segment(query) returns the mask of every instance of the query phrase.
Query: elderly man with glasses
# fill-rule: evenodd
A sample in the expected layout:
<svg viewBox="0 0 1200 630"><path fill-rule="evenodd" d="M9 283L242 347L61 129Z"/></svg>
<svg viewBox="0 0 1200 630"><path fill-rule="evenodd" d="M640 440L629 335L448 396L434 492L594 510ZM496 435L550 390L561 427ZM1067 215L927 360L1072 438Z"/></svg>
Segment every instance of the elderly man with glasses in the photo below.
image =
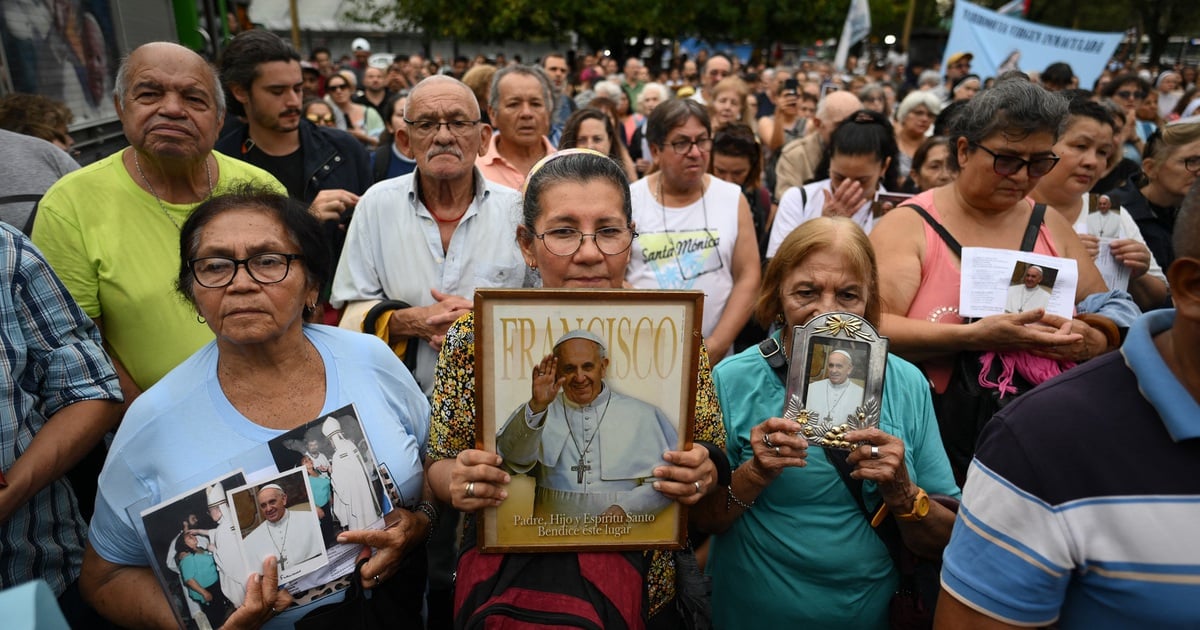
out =
<svg viewBox="0 0 1200 630"><path fill-rule="evenodd" d="M489 125L481 123L479 105L468 86L451 77L434 75L422 81L413 90L404 110L405 125L396 131L398 141L416 160L415 172L378 183L360 199L334 279L331 303L348 306L341 325L380 335L398 350L401 343L416 380L430 394L438 348L449 325L472 307L472 295L476 287L521 287L525 282L525 268L515 236L520 219L520 196L516 191L486 180L475 165L493 133Z"/></svg>

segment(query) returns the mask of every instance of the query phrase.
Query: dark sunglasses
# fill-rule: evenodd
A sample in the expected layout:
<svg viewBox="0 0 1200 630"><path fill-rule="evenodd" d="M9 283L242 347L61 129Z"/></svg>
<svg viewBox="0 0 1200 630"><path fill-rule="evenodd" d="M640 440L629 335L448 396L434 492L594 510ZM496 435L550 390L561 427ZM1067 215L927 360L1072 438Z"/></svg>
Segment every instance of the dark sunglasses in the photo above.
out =
<svg viewBox="0 0 1200 630"><path fill-rule="evenodd" d="M343 84L331 85L327 85L327 91L339 91L349 89L349 85L344 83Z"/></svg>
<svg viewBox="0 0 1200 630"><path fill-rule="evenodd" d="M1131 99L1142 100L1147 96L1146 92L1138 90L1137 91L1127 90L1118 90L1114 95L1125 100Z"/></svg>
<svg viewBox="0 0 1200 630"><path fill-rule="evenodd" d="M1059 161L1060 157L1056 155L1042 156L1027 160L1017 156L998 154L978 143L971 143L971 145L989 154L993 159L993 169L996 174L1006 177L1014 175L1022 170L1022 168L1027 168L1029 177L1038 178L1043 177L1051 171Z"/></svg>

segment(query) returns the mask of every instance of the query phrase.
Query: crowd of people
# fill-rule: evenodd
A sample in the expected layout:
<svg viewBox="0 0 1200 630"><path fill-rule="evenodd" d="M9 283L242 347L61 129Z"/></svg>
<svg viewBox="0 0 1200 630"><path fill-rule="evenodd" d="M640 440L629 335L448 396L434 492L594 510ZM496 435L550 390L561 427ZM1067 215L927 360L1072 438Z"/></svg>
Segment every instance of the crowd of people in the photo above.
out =
<svg viewBox="0 0 1200 630"><path fill-rule="evenodd" d="M250 29L235 36L215 64L172 42L144 43L121 63L112 97L129 147L82 168L70 158L69 110L29 94L0 97L0 250L4 391L0 430L0 586L45 579L74 627L310 628L364 589L367 615L433 629L486 623L468 604L481 592L518 608L547 584L532 577L634 572L634 595L607 597L589 622L602 627L896 627L898 599L908 598L924 628L1196 626L1200 551L1190 542L1200 503L1200 105L1195 68L1111 63L1092 86L1082 86L1068 64L986 78L971 72L972 51L948 54L946 67L901 66L887 60L764 64L706 52L659 69L605 55L550 53L535 61L371 55L371 42L359 37L341 63L324 47L304 55L273 33ZM649 289L703 292L693 418L674 427L659 408L621 394L605 376L612 348L588 330L569 331L534 368L531 392L507 418L496 453L479 448L474 293L483 287L563 290ZM283 552L230 561L227 538L198 531L236 528L223 492L171 534L166 566L183 586L159 588L162 559L148 553L137 514L238 466L250 474L271 462L273 440L353 403L362 422L361 448L398 489L381 528L367 518L325 517L342 498L316 441L303 445L304 478L322 522L304 559L331 543L363 546L360 558L327 583L282 588ZM817 447L783 411L795 328L831 312L857 315L889 339L878 426L848 431L846 451ZM625 518L647 507L686 506L686 550L524 555L511 584L485 577L520 554L483 555L474 546L479 513L507 501L514 473L537 474L539 514ZM260 487L256 535L267 551L303 504L293 486ZM859 355L839 348L824 357L811 392L863 399ZM971 312L988 251L1023 254L990 315ZM594 436L637 459L637 472L607 477L585 457ZM914 565L940 571L940 581L913 586ZM604 491L600 498L575 491L585 481ZM361 499L380 510L382 493Z"/></svg>

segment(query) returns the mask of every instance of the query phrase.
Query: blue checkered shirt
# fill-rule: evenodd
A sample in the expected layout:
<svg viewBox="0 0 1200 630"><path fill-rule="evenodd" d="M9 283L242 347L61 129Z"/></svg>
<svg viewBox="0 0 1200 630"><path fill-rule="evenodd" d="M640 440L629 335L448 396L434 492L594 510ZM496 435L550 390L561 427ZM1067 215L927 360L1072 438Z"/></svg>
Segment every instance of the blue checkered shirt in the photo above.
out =
<svg viewBox="0 0 1200 630"><path fill-rule="evenodd" d="M98 329L77 305L38 250L24 235L6 224L0 223L0 470L9 470L50 417L68 405L87 400L121 400L120 386L113 365L102 348ZM0 525L0 589L36 578L45 579L58 595L79 576L86 530L73 492L64 478L50 483Z"/></svg>

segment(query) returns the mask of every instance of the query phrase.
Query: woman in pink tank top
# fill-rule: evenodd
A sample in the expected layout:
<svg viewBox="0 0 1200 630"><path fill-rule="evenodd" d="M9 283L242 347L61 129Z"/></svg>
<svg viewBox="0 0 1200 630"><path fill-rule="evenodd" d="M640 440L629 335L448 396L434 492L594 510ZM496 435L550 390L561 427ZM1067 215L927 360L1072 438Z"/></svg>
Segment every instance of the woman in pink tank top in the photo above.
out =
<svg viewBox="0 0 1200 630"><path fill-rule="evenodd" d="M1037 310L991 316L968 322L959 317L960 260L929 223L917 211L902 206L877 222L870 238L878 253L883 304L882 332L890 337L892 351L922 366L937 394L945 391L956 358L963 351L1006 353L1034 357L1033 363L1050 359L1054 366L1081 362L1117 346L1116 327L1102 318L1068 319ZM962 246L1019 250L1035 207L1028 195L1040 178L1056 166L1058 158L1052 151L1060 124L1067 115L1066 102L1027 81L1008 81L978 95L957 112L950 125L951 167L959 173L953 182L914 197L911 203L920 206ZM1046 212L1032 250L1037 253L1075 259L1079 270L1076 300L1107 289L1094 263L1066 220L1055 212Z"/></svg>

